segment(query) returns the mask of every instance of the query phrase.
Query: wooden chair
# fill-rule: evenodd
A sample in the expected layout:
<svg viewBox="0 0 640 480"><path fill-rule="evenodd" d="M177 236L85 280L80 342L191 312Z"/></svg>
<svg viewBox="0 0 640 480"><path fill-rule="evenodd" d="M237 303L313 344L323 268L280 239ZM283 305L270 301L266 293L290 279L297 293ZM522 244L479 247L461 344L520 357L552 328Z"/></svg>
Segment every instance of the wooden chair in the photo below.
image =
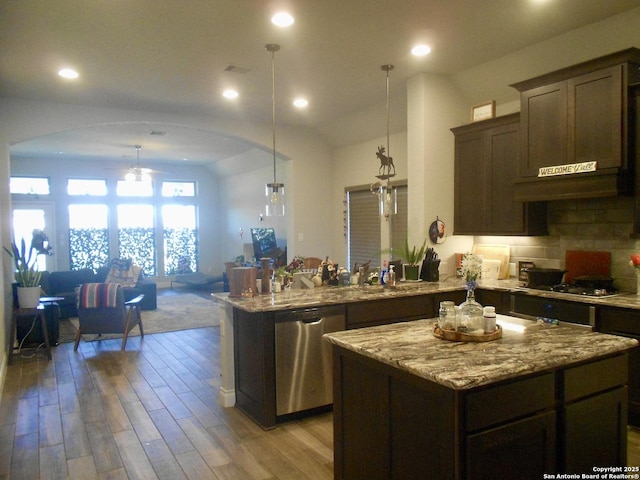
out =
<svg viewBox="0 0 640 480"><path fill-rule="evenodd" d="M312 270L317 271L322 262L323 261L319 258L315 257L304 257L304 266L303 270Z"/></svg>
<svg viewBox="0 0 640 480"><path fill-rule="evenodd" d="M123 289L119 284L105 283L88 283L82 285L78 290L77 296L78 302L78 313L79 325L75 340L74 351L77 351L79 342L83 334L123 334L121 350L125 349L129 332L137 325L140 330L141 337L144 337L140 308L140 303L145 296L142 294L125 303Z"/></svg>

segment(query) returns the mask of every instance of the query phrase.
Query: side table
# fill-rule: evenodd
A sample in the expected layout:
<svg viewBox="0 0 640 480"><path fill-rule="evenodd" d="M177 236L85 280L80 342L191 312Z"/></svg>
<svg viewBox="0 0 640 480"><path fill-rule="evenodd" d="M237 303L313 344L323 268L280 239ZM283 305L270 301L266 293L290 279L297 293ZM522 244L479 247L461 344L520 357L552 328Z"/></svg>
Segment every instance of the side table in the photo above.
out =
<svg viewBox="0 0 640 480"><path fill-rule="evenodd" d="M12 316L11 330L10 331L11 344L9 350L8 363L10 366L13 362L14 343L16 338L18 318L23 317L33 317L35 322L39 317L41 324L45 347L48 359L51 360L52 358L46 319L45 312L45 305L51 304L65 299L61 297L40 297L40 304L34 308L14 308Z"/></svg>

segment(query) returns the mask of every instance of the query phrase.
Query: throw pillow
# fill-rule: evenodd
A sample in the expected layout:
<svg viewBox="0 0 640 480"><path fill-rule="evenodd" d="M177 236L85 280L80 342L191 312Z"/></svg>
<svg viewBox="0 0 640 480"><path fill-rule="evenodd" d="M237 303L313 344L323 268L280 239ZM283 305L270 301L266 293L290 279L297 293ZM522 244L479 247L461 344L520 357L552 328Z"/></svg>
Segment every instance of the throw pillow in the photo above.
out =
<svg viewBox="0 0 640 480"><path fill-rule="evenodd" d="M123 270L117 267L112 266L105 280L105 283L117 283L125 287L134 287L137 283L137 282L142 270L142 268L135 265L131 264L129 269Z"/></svg>
<svg viewBox="0 0 640 480"><path fill-rule="evenodd" d="M115 267L121 270L129 270L131 267L132 263L132 259L126 259L116 258L111 260L110 267Z"/></svg>

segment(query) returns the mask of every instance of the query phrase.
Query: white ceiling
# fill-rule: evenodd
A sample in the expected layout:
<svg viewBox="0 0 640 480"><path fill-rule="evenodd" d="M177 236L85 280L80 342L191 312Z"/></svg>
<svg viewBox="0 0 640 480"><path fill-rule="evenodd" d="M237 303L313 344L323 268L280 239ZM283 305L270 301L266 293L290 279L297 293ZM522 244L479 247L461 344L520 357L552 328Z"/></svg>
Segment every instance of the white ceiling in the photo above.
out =
<svg viewBox="0 0 640 480"><path fill-rule="evenodd" d="M385 78L380 65L395 64L391 74L392 95L404 99L406 79L420 72L455 74L572 30L640 6L640 0L198 0L181 1L133 0L86 1L0 0L0 91L2 96L146 111L265 122L271 122L271 54L265 50L266 43L279 43L282 49L276 54L277 123L312 127L327 138L331 123L385 101ZM221 161L255 147L244 142L192 129L149 124L129 124L94 127L72 132L65 132L27 141L12 147L12 156L54 156L62 151L68 157L123 159L135 157L134 144L142 144L141 159L206 163ZM271 25L271 14L286 8L296 17L294 25L285 30ZM62 81L55 72L63 66L72 66L81 73L77 82ZM408 53L413 43L428 42L433 53L419 59ZM303 112L290 105L294 95L306 96L311 105ZM240 97L231 103L220 95L226 86L238 89ZM224 70L231 65L247 67L248 73L231 73ZM156 129L168 133L164 136L149 136Z"/></svg>

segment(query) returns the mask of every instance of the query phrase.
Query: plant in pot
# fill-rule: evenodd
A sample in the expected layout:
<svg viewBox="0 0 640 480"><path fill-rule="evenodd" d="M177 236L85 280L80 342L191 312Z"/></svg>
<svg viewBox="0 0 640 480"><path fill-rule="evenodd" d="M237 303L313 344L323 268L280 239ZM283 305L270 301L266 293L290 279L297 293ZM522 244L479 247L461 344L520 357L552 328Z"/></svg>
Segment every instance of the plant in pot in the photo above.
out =
<svg viewBox="0 0 640 480"><path fill-rule="evenodd" d="M4 250L12 257L16 271L15 278L17 285L18 303L21 308L34 308L38 306L41 291L40 286L41 272L38 271L37 260L37 250L30 246L27 250L26 242L23 237L20 244L20 248L14 241L12 244L12 249L10 250L3 246Z"/></svg>
<svg viewBox="0 0 640 480"><path fill-rule="evenodd" d="M404 245L395 252L407 263L403 263L404 279L410 281L417 281L419 278L421 262L424 258L426 251L426 238L420 248L415 245L409 248L408 239L405 239Z"/></svg>

